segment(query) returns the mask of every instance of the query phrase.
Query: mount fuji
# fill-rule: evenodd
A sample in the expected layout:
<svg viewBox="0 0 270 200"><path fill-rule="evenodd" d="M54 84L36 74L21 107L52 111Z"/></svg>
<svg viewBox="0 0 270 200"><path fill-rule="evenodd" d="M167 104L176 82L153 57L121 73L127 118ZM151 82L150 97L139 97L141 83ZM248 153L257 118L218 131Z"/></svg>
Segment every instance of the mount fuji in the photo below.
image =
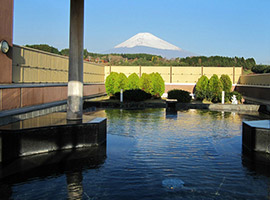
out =
<svg viewBox="0 0 270 200"><path fill-rule="evenodd" d="M186 51L157 37L150 33L139 33L134 36L120 44L115 46L114 48L101 53L109 54L111 53L128 54L132 54L143 53L155 55L159 55L168 59L180 57L179 58L187 57L196 56L196 54Z"/></svg>

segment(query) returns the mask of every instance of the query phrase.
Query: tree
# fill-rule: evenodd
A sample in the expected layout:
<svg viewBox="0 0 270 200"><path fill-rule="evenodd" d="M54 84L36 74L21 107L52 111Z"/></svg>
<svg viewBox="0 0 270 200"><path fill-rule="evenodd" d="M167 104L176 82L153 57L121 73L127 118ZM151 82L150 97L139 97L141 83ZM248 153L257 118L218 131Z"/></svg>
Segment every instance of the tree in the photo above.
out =
<svg viewBox="0 0 270 200"><path fill-rule="evenodd" d="M128 80L128 87L127 85L128 90L139 89L139 76L135 73L131 73L133 74L129 75Z"/></svg>
<svg viewBox="0 0 270 200"><path fill-rule="evenodd" d="M213 102L220 102L221 100L221 96L223 87L221 82L216 74L215 74L210 78L209 83L209 88L208 86L209 94L209 99Z"/></svg>
<svg viewBox="0 0 270 200"><path fill-rule="evenodd" d="M150 77L151 76L145 73L143 73L139 81L139 85L140 89L141 89L150 94L152 93L153 85L152 81Z"/></svg>
<svg viewBox="0 0 270 200"><path fill-rule="evenodd" d="M197 99L200 100L207 99L207 95L208 95L207 91L209 82L208 78L204 75L202 75L199 79L197 83L196 82L195 94Z"/></svg>
<svg viewBox="0 0 270 200"><path fill-rule="evenodd" d="M58 54L60 54L59 50L56 48L52 46L50 46L46 44L35 44L33 45L26 45L26 47L28 47L44 51L51 53Z"/></svg>
<svg viewBox="0 0 270 200"><path fill-rule="evenodd" d="M109 76L106 78L105 85L106 90L107 94L107 95L111 96L115 94L114 89L115 84L117 79L119 75L119 74L115 72L111 72Z"/></svg>
<svg viewBox="0 0 270 200"><path fill-rule="evenodd" d="M60 52L61 55L65 56L69 56L69 49L67 47L66 49L62 49Z"/></svg>
<svg viewBox="0 0 270 200"><path fill-rule="evenodd" d="M120 92L121 90L122 88L124 92L127 88L128 84L128 80L125 74L124 73L120 73L117 78L114 85L114 93Z"/></svg>
<svg viewBox="0 0 270 200"><path fill-rule="evenodd" d="M225 100L227 103L230 99L230 94L232 86L232 82L229 76L224 74L222 76L221 74L220 80L222 84L223 88L222 86L223 91L225 91Z"/></svg>
<svg viewBox="0 0 270 200"><path fill-rule="evenodd" d="M158 97L159 99L162 96L165 90L165 83L163 79L160 74L156 72L155 74L154 72L150 74L150 76L152 83L152 88L153 86L151 94L154 96Z"/></svg>

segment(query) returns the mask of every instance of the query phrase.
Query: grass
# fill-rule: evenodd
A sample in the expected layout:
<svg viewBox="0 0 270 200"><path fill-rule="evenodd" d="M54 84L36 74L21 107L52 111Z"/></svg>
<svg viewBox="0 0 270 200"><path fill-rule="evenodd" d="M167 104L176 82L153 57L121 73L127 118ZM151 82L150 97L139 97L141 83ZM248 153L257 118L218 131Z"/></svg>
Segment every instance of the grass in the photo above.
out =
<svg viewBox="0 0 270 200"><path fill-rule="evenodd" d="M250 70L244 69L243 71L243 75L253 74L254 73Z"/></svg>

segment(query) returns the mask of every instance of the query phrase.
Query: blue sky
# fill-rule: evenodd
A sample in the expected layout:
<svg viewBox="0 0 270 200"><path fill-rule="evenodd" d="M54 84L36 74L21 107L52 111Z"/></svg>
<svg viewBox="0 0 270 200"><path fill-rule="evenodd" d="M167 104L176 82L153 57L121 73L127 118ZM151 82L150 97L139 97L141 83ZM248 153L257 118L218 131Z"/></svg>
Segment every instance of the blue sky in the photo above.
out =
<svg viewBox="0 0 270 200"><path fill-rule="evenodd" d="M253 56L258 64L270 64L270 0L97 0L85 0L85 18L84 47L91 52L101 52L109 49L140 32L149 32L183 49L200 55L211 56L217 55L233 57L235 56L248 58ZM69 42L69 12L70 0L14 0L14 43L19 45L32 44L48 44L56 47L59 49L68 48Z"/></svg>

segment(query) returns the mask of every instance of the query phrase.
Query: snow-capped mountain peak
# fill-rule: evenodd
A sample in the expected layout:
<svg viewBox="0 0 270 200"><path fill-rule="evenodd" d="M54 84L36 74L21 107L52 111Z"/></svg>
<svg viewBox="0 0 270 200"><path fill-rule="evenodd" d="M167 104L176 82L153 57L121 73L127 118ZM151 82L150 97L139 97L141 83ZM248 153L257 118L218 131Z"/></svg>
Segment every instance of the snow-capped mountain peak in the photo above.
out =
<svg viewBox="0 0 270 200"><path fill-rule="evenodd" d="M120 44L114 47L115 48L131 48L141 46L149 47L158 49L169 50L181 50L180 48L165 41L157 37L150 33L139 33L134 36Z"/></svg>

